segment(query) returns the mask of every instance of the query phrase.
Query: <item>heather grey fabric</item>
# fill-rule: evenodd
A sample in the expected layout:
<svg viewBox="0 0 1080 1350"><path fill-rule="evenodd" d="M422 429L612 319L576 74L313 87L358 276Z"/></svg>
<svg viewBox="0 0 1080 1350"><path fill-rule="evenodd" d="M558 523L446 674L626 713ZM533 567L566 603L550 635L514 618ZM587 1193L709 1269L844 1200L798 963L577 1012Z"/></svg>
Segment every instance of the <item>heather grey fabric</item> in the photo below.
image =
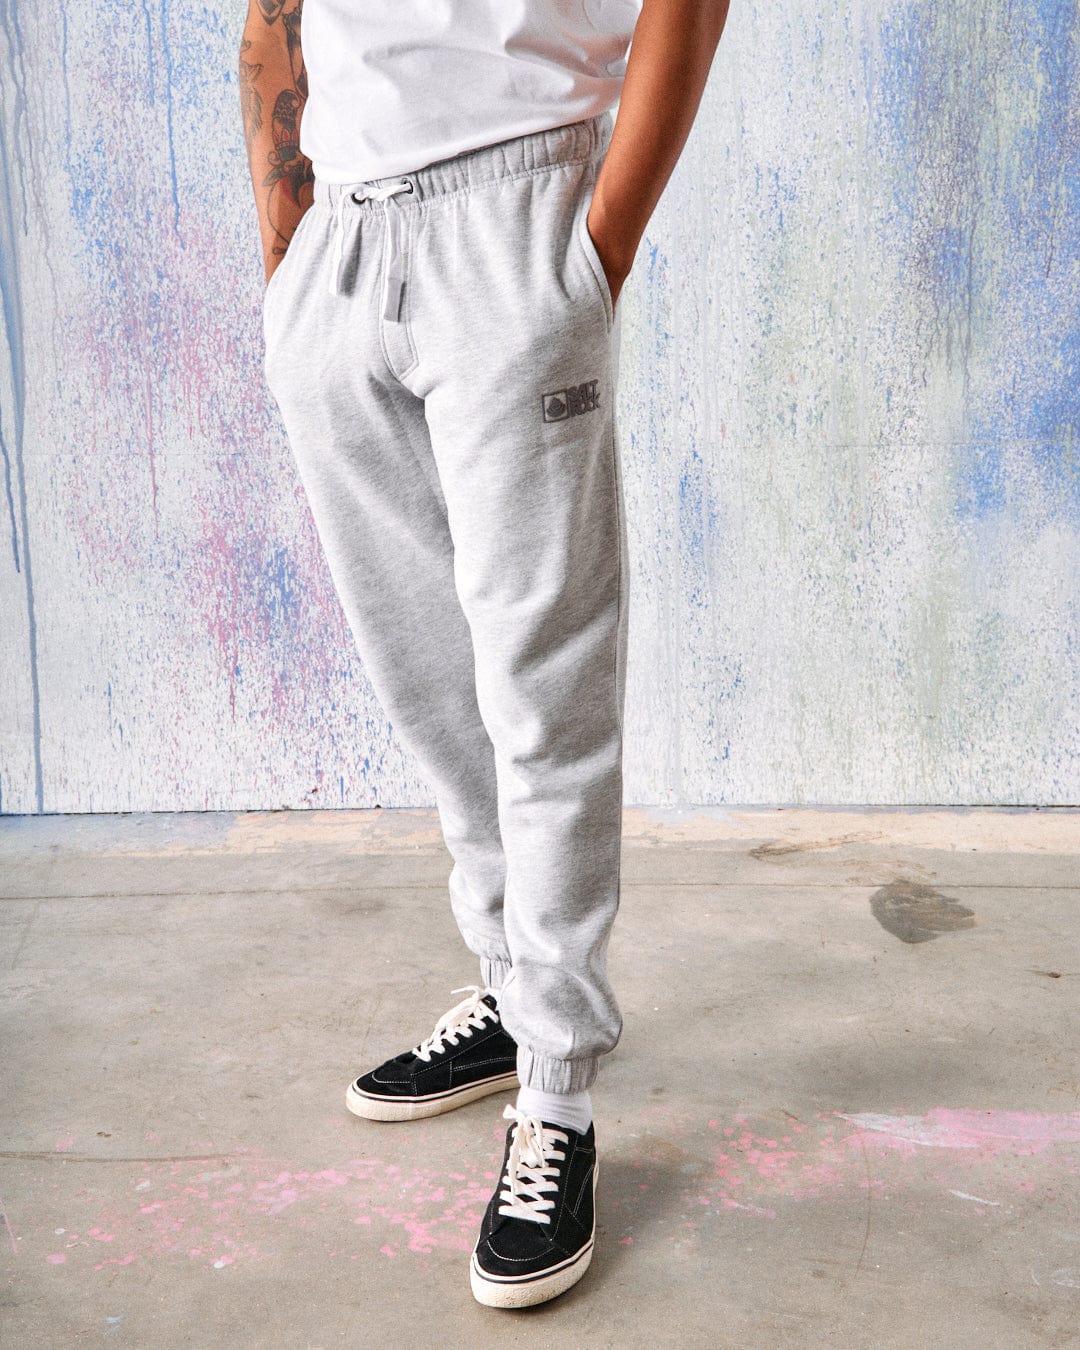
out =
<svg viewBox="0 0 1080 1350"><path fill-rule="evenodd" d="M621 1017L606 972L607 943L619 901L623 717L629 580L620 464L613 416L619 319L585 218L614 121L603 115L484 147L406 174L358 184L316 183L316 194L264 296L265 374L282 416L332 576L371 683L401 743L414 754L432 788L453 864L449 897L465 944L481 958L484 981L498 988L504 1025L518 1043L520 1082L546 1092L582 1092L621 1033Z"/></svg>

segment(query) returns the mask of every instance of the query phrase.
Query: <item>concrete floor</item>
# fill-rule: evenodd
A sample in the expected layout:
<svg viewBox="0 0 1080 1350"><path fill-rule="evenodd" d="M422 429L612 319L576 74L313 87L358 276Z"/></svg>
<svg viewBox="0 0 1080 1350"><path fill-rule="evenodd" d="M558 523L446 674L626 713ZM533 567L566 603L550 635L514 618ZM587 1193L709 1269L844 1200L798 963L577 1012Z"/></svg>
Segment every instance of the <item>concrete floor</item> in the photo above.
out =
<svg viewBox="0 0 1080 1350"><path fill-rule="evenodd" d="M973 1347L1080 1346L1080 813L1060 810L712 811L627 811L624 899L610 954L626 1027L594 1090L601 1163L596 1260L582 1282L556 1302L520 1314L481 1309L468 1293L467 1260L502 1150L501 1097L416 1125L375 1125L347 1115L342 1094L351 1075L422 1038L475 971L454 930L445 891L448 862L432 812L11 818L0 821L4 1081L0 1150L3 1262L0 1339L5 1346L266 1347L708 1346Z"/></svg>

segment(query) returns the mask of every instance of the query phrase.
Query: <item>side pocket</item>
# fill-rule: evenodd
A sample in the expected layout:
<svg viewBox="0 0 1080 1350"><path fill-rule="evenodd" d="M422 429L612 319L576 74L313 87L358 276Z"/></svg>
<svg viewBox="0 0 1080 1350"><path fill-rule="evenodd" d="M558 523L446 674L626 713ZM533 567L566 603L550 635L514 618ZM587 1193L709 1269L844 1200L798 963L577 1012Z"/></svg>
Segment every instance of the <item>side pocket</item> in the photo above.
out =
<svg viewBox="0 0 1080 1350"><path fill-rule="evenodd" d="M583 202L580 206L576 225L578 236L592 272L603 303L608 331L612 330L614 318L614 307L610 289L604 268L595 244L588 229L587 218L593 195L594 184L583 195Z"/></svg>
<svg viewBox="0 0 1080 1350"><path fill-rule="evenodd" d="M314 261L308 241L317 249L321 231L319 222L312 223L312 217L322 214L317 203L313 203L300 219L284 254L264 288L261 307L263 340L263 363L264 377L272 392L276 392L278 358L292 345L286 340L298 322L305 297L304 278L311 276L311 266ZM289 363L285 362L283 374L287 372Z"/></svg>
<svg viewBox="0 0 1080 1350"><path fill-rule="evenodd" d="M272 274L269 281L265 283L262 299L264 311L269 298L276 288L279 281L280 274L288 267L290 259L295 255L297 242L300 235L309 219L317 210L317 206L313 203L301 217L291 238L285 253Z"/></svg>

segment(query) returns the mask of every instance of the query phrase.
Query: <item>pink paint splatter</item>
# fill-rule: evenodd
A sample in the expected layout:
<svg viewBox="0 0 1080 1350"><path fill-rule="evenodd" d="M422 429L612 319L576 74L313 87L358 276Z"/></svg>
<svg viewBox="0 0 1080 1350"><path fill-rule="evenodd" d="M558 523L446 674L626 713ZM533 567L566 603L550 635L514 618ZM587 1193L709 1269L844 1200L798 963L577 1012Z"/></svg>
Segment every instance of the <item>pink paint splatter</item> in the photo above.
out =
<svg viewBox="0 0 1080 1350"><path fill-rule="evenodd" d="M991 1154L1002 1150L1035 1152L1054 1144L1080 1141L1080 1113L1032 1113L987 1110L983 1111L938 1108L920 1116L892 1116L869 1113L845 1113L842 1118L852 1122L869 1135L878 1134L887 1142L953 1149L978 1149Z"/></svg>
<svg viewBox="0 0 1080 1350"><path fill-rule="evenodd" d="M94 1269L101 1270L111 1265L122 1266L127 1266L134 1262L136 1258L136 1253L131 1251L121 1258L111 1258L103 1262L95 1264Z"/></svg>
<svg viewBox="0 0 1080 1350"><path fill-rule="evenodd" d="M608 1137L618 1180L600 1181L600 1204L625 1245L660 1239L678 1223L680 1244L707 1241L717 1222L752 1224L773 1219L792 1203L846 1202L859 1193L885 1194L910 1210L941 1200L974 1224L993 1217L992 1205L1061 1189L1060 1170L1076 1177L1076 1149L1061 1148L1080 1139L1077 1115L940 1109L922 1115L819 1112L779 1133L775 1111L759 1119L740 1116L714 1121L674 1110L648 1108L621 1139ZM142 1162L106 1211L96 1191L78 1191L70 1221L87 1237L65 1239L72 1264L92 1263L99 1244L113 1243L124 1254L92 1266L96 1270L150 1260L206 1263L213 1270L275 1258L327 1260L330 1246L311 1245L311 1228L329 1218L335 1238L358 1227L354 1253L333 1249L344 1260L372 1253L417 1259L438 1251L466 1252L472 1247L496 1173L454 1160L454 1172L357 1158L342 1162L343 1152L308 1166L241 1151L221 1171L207 1172L203 1162L163 1160L149 1169ZM37 1251L39 1259L58 1264L53 1227L42 1225ZM1004 1148L1012 1155L1007 1167L986 1165ZM134 1189L135 1182L154 1186L154 1201Z"/></svg>

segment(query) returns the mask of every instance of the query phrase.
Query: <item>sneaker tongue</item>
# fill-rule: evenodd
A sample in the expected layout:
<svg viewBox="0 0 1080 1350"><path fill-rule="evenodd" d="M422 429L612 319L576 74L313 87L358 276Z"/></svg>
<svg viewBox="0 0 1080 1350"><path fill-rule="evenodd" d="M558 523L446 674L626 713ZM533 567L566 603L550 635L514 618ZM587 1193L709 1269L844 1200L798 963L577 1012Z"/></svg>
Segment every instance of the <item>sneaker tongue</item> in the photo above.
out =
<svg viewBox="0 0 1080 1350"><path fill-rule="evenodd" d="M495 996L491 994L485 994L481 1001L491 1009L497 1012L497 1002Z"/></svg>

